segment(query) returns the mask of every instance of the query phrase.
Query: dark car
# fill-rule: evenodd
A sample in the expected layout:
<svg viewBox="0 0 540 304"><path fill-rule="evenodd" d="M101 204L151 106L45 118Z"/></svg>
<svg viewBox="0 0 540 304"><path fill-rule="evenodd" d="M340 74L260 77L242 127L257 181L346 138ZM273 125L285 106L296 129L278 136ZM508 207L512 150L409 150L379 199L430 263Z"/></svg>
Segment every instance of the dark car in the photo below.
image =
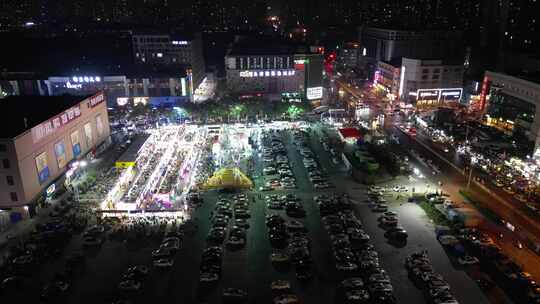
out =
<svg viewBox="0 0 540 304"><path fill-rule="evenodd" d="M406 231L407 230L401 229L397 230L390 230L385 232L384 235L387 238L395 240L399 240L402 241L407 239L408 235Z"/></svg>

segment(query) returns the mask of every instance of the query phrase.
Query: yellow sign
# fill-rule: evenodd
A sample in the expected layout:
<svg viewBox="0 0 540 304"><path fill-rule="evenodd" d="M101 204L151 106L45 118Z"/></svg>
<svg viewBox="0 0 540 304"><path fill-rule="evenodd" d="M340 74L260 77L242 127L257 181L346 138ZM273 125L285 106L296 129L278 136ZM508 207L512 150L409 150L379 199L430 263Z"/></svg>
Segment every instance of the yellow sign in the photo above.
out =
<svg viewBox="0 0 540 304"><path fill-rule="evenodd" d="M134 167L136 163L134 162L116 162L115 165L116 168L125 168Z"/></svg>

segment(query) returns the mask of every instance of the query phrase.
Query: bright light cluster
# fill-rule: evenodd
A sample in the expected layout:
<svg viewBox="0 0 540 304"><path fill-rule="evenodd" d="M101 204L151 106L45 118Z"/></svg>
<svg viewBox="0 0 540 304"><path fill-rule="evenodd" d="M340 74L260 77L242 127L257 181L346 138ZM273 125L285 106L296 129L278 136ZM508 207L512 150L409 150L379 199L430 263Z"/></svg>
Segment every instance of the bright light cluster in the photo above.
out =
<svg viewBox="0 0 540 304"><path fill-rule="evenodd" d="M273 70L269 71L241 71L239 75L240 75L240 77L248 78L255 77L275 77L290 76L294 76L295 74L295 70Z"/></svg>
<svg viewBox="0 0 540 304"><path fill-rule="evenodd" d="M99 82L101 81L101 77L97 76L73 76L72 79L73 82L77 83L81 83L86 82L84 83L95 82Z"/></svg>

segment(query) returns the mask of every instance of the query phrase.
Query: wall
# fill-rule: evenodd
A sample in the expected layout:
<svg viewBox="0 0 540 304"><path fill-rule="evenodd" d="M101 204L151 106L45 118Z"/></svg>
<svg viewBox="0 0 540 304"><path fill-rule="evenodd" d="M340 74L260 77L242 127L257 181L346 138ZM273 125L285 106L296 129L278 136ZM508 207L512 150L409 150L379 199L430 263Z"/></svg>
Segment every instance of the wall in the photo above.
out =
<svg viewBox="0 0 540 304"><path fill-rule="evenodd" d="M21 180L18 169L18 165L15 150L15 146L12 140L7 139L5 140L0 140L0 145L5 146L6 150L5 152L0 152L0 206L7 206L13 204L11 197L11 192L15 192L20 201L24 197L24 193ZM11 167L7 169L3 167L2 159L8 159ZM6 176L12 176L14 181L14 185L8 185L7 182Z"/></svg>
<svg viewBox="0 0 540 304"><path fill-rule="evenodd" d="M63 139L65 150L65 161L66 163L75 158L73 153L71 135L74 131L78 131L79 142L81 151L77 158L81 157L101 143L110 135L109 121L107 111L106 102L102 102L91 108L88 103L88 98L79 103L80 107L81 115L66 125L61 127L53 133L40 139L36 144L30 130L15 139L15 146L19 169L20 174L25 195L19 198L19 205L23 205L31 201L53 181L66 171L66 165L60 168L55 152L54 145ZM47 159L47 165L49 169L49 176L47 180L40 184L38 178L36 163L36 157L44 152L46 152ZM87 143L84 127L88 122L91 125L92 141ZM96 121L97 115L101 115L102 127L102 134L98 136Z"/></svg>

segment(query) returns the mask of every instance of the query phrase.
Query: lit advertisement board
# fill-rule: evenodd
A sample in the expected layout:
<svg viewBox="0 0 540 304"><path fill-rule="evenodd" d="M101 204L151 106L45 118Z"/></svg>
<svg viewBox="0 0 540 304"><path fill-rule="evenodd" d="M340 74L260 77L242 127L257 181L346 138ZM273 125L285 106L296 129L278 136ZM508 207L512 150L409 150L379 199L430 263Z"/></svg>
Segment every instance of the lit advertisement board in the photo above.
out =
<svg viewBox="0 0 540 304"><path fill-rule="evenodd" d="M49 135L53 134L59 129L64 126L68 124L73 120L79 117L81 114L79 105L75 105L77 106L72 107L60 114L38 125L31 129L33 141L35 143L39 142L43 138Z"/></svg>
<svg viewBox="0 0 540 304"><path fill-rule="evenodd" d="M79 135L78 129L77 131L72 132L70 136L72 144L72 148L73 156L76 157L81 154L81 149Z"/></svg>
<svg viewBox="0 0 540 304"><path fill-rule="evenodd" d="M428 90L418 90L417 93L417 100L438 100L440 95L440 90L436 89L430 90L432 89Z"/></svg>
<svg viewBox="0 0 540 304"><path fill-rule="evenodd" d="M306 95L308 100L310 100L321 99L323 96L323 88L322 86L320 87L315 87L307 88Z"/></svg>
<svg viewBox="0 0 540 304"><path fill-rule="evenodd" d="M96 125L97 133L98 137L101 137L103 133L103 123L101 115L102 114L98 114L96 117Z"/></svg>
<svg viewBox="0 0 540 304"><path fill-rule="evenodd" d="M65 146L63 140L62 140L58 142L54 145L54 147L55 155L57 160L58 166L59 168L63 168L67 163L67 160L65 152Z"/></svg>
<svg viewBox="0 0 540 304"><path fill-rule="evenodd" d="M483 80L480 97L480 110L484 110L486 105L487 97L490 85L490 81L488 76L486 75Z"/></svg>
<svg viewBox="0 0 540 304"><path fill-rule="evenodd" d="M50 175L49 168L47 162L47 153L45 152L40 153L35 159L38 176L38 180L40 184L46 182Z"/></svg>
<svg viewBox="0 0 540 304"><path fill-rule="evenodd" d="M92 147L93 145L93 140L91 124L89 123L88 123L84 125L84 129L86 141L87 147Z"/></svg>
<svg viewBox="0 0 540 304"><path fill-rule="evenodd" d="M441 89L440 96L440 98L444 101L459 101L461 98L463 90L460 88L456 89Z"/></svg>

